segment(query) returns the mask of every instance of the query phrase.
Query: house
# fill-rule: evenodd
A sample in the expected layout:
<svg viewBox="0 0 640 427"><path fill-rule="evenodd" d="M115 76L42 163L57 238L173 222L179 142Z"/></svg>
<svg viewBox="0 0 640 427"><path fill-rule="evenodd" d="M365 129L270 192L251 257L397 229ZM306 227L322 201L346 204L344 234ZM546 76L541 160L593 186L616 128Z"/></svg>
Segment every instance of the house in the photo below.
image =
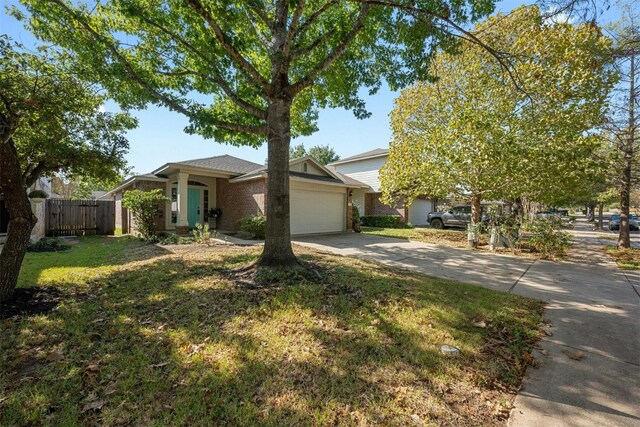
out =
<svg viewBox="0 0 640 427"><path fill-rule="evenodd" d="M266 199L268 175L266 166L227 155L168 163L150 173L133 177L123 182L104 196L115 200L116 218L116 227L127 233L134 231L131 215L122 205L122 197L125 192L134 189L146 190L161 189L170 200L161 210L163 214L157 219L156 229L160 231L184 233L199 223L207 222L210 209L217 208L222 210L215 227L221 231L237 231L239 219L250 215L266 213ZM354 191L366 189L367 185L333 170L327 168L309 156L290 161L290 189L291 233L295 235L323 233L343 232L351 228L350 196Z"/></svg>
<svg viewBox="0 0 640 427"><path fill-rule="evenodd" d="M380 201L381 196L379 174L380 169L387 161L389 149L376 149L330 163L327 168L341 175L365 184L366 187L354 188L352 195L353 204L358 207L361 215L400 215L405 222L409 222L414 225L427 225L427 214L435 209L431 200L424 196L417 198L409 206L401 202L395 206L388 206Z"/></svg>

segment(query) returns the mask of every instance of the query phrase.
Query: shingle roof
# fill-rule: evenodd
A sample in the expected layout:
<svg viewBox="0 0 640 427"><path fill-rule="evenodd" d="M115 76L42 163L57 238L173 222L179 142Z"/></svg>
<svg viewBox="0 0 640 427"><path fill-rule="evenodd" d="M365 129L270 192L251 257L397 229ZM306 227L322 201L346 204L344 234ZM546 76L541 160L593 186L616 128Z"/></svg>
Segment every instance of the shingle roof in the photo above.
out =
<svg viewBox="0 0 640 427"><path fill-rule="evenodd" d="M389 149L376 149L362 153L336 161L337 162L330 163L330 165L340 164L367 158L383 156L389 153Z"/></svg>
<svg viewBox="0 0 640 427"><path fill-rule="evenodd" d="M176 164L203 168L228 172L236 174L245 174L265 166L228 155L219 156L197 159L174 162Z"/></svg>

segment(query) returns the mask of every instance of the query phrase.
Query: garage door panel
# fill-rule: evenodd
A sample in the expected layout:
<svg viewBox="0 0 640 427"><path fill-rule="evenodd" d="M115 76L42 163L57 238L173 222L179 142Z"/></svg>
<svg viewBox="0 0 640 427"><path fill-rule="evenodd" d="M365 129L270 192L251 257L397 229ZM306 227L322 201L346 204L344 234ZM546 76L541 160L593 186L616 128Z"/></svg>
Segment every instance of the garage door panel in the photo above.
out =
<svg viewBox="0 0 640 427"><path fill-rule="evenodd" d="M345 214L346 202L346 193L301 190L291 190L291 234L308 234L319 233L340 232L345 230L346 212Z"/></svg>
<svg viewBox="0 0 640 427"><path fill-rule="evenodd" d="M429 212L433 211L431 201L427 200L419 199L415 199L409 208L409 222L413 225L427 225L427 216Z"/></svg>

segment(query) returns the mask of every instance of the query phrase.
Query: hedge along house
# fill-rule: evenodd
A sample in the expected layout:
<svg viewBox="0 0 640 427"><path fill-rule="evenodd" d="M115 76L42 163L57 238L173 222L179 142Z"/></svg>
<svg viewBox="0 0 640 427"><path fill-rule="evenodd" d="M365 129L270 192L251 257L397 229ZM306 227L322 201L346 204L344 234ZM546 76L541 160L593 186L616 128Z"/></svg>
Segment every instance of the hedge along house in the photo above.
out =
<svg viewBox="0 0 640 427"><path fill-rule="evenodd" d="M116 225L125 233L135 232L135 223L129 212L122 205L122 197L125 192L135 189L143 190L162 189L171 202L159 207L161 214L156 221L156 230L165 232L186 233L197 224L208 222L210 209L217 208L222 212L216 221L216 228L224 233L238 230L239 220L249 215L266 214L266 198L268 174L265 166L227 155L168 163L148 174L132 177L107 193L103 198L114 198L116 207ZM290 189L291 233L295 235L344 232L351 228L351 194L356 189L367 188L365 184L324 167L311 157L304 157L290 161Z"/></svg>
<svg viewBox="0 0 640 427"><path fill-rule="evenodd" d="M409 222L413 225L427 225L427 214L435 209L435 204L426 196L422 196L416 199L409 205L401 202L393 206L386 205L380 201L381 194L379 175L380 169L387 161L389 149L376 149L330 163L327 167L331 170L355 180L364 184L364 187L353 189L353 204L358 207L360 215L366 216L387 215L399 215L404 222Z"/></svg>

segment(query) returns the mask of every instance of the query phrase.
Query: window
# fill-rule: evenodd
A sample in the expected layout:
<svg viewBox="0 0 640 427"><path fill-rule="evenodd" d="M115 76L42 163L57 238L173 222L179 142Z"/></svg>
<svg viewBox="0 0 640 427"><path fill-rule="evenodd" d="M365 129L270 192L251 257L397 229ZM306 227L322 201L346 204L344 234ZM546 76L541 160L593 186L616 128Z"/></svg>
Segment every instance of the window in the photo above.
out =
<svg viewBox="0 0 640 427"><path fill-rule="evenodd" d="M204 198L204 221L206 222L208 221L209 201L209 194L208 190L203 190Z"/></svg>
<svg viewBox="0 0 640 427"><path fill-rule="evenodd" d="M177 212L178 208L177 199L177 189L178 188L174 187L171 190L171 223L176 225L177 221Z"/></svg>
<svg viewBox="0 0 640 427"><path fill-rule="evenodd" d="M303 172L307 172L308 171L308 167L306 162L304 163L303 164Z"/></svg>

